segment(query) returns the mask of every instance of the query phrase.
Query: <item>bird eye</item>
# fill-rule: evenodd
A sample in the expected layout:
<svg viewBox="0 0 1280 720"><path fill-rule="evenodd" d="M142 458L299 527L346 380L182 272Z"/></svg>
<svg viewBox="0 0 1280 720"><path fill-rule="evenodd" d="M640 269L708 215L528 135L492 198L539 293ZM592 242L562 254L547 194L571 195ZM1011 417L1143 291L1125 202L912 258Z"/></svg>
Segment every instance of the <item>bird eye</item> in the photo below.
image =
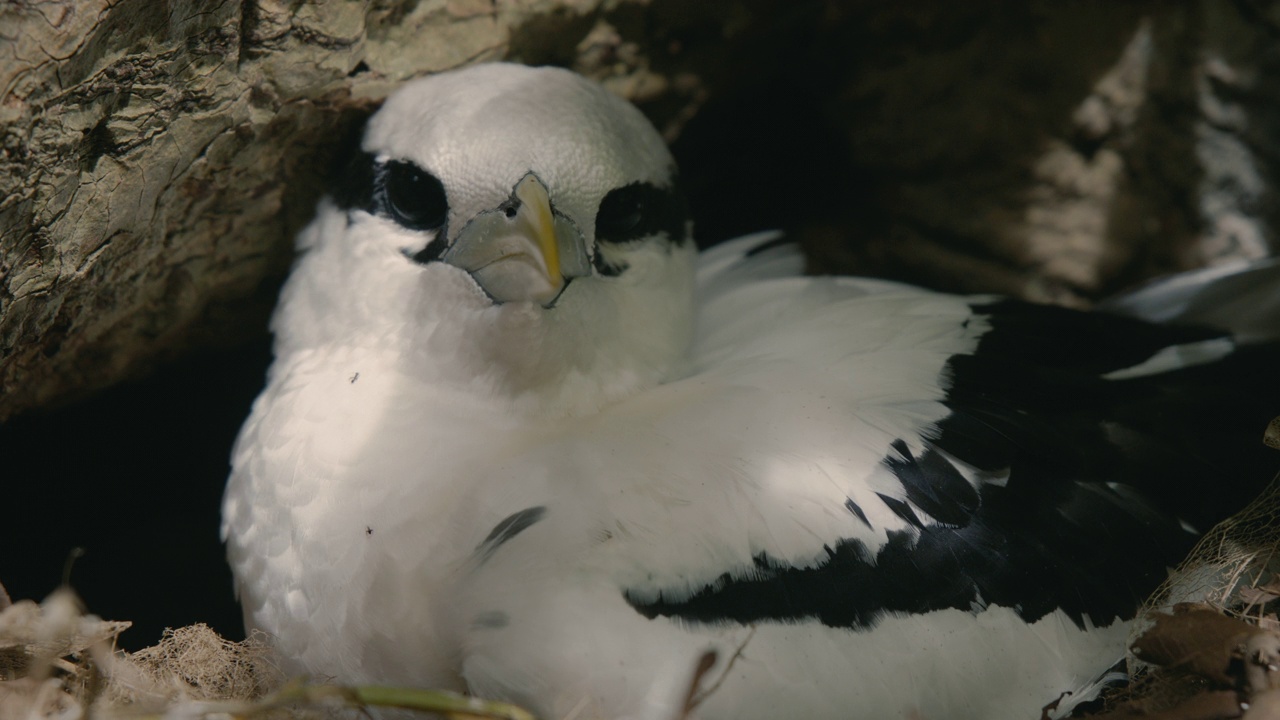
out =
<svg viewBox="0 0 1280 720"><path fill-rule="evenodd" d="M424 230L438 229L445 224L448 208L444 186L438 178L409 162L393 161L386 164L383 185L386 208L397 222L411 229Z"/></svg>
<svg viewBox="0 0 1280 720"><path fill-rule="evenodd" d="M618 242L637 240L665 232L670 240L679 242L684 240L684 225L687 218L687 208L680 193L674 188L660 188L646 182L637 182L612 190L603 198L597 211L595 223L595 237L597 241Z"/></svg>
<svg viewBox="0 0 1280 720"><path fill-rule="evenodd" d="M631 185L611 191L601 203L596 215L596 237L611 240L623 239L633 234L643 222L645 211L645 203L637 185Z"/></svg>

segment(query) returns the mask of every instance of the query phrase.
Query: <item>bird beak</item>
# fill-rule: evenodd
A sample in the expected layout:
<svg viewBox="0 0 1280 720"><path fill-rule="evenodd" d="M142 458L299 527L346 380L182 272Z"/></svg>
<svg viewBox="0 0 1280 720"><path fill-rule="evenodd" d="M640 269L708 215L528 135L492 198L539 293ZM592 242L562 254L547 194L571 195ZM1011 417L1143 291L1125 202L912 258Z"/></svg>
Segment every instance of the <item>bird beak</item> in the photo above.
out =
<svg viewBox="0 0 1280 720"><path fill-rule="evenodd" d="M533 301L548 307L558 298L570 279L589 274L591 266L582 234L567 218L553 212L547 188L535 174L529 173L516 184L508 201L496 209L480 213L461 230L453 243L441 256L441 260L467 271L495 302Z"/></svg>

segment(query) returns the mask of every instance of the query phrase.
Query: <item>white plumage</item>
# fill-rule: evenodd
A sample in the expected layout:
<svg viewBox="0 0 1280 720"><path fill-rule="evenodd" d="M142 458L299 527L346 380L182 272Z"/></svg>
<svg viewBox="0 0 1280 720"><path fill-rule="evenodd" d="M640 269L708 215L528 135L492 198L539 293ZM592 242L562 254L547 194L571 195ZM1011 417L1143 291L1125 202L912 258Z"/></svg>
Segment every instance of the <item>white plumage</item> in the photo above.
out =
<svg viewBox="0 0 1280 720"><path fill-rule="evenodd" d="M1125 446L1115 431L1073 434L1082 413L1010 390L971 387L1006 373L978 362L1003 327L1035 327L1032 356L1057 357L1048 345L1117 339L1094 367L1046 360L1046 380L1139 388L1177 363L1130 372L1137 380L1102 379L1174 346L1215 341L1209 335L1068 321L1059 338L1052 328L1067 316L983 298L956 297L883 281L802 277L799 255L770 236L743 237L695 257L670 155L636 109L567 71L487 64L410 83L373 117L345 183L299 238L300 256L275 316L276 362L237 443L224 508L224 532L248 624L269 632L289 669L343 680L452 688L525 704L544 717L677 717L701 655L716 652L696 715L708 718L1029 718L1065 690L1080 698L1122 653L1132 606L1194 537L1180 529L1177 511L1088 470L1071 443L1095 440ZM1073 532L1093 551L1136 536L1151 540L1117 565L1067 548ZM1128 528L1098 539L1099 526Z"/></svg>

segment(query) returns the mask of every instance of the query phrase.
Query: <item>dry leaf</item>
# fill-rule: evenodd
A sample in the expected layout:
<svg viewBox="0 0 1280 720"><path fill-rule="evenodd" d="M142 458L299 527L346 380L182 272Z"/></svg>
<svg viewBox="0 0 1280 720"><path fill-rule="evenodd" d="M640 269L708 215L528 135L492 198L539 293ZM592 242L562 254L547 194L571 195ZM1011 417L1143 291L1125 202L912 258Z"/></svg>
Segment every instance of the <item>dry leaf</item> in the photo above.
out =
<svg viewBox="0 0 1280 720"><path fill-rule="evenodd" d="M1271 448L1280 449L1280 416L1272 419L1265 430L1263 440L1264 444Z"/></svg>
<svg viewBox="0 0 1280 720"><path fill-rule="evenodd" d="M1145 662L1194 672L1224 685L1235 685L1237 680L1229 673L1232 659L1239 657L1241 650L1252 637L1265 631L1257 627L1202 607L1177 606L1172 614L1157 613L1153 615L1156 624L1144 633L1133 645L1132 652Z"/></svg>
<svg viewBox="0 0 1280 720"><path fill-rule="evenodd" d="M1280 716L1280 689L1275 689L1253 696L1248 704L1247 710L1243 716L1243 720L1277 720Z"/></svg>
<svg viewBox="0 0 1280 720"><path fill-rule="evenodd" d="M1130 705L1105 714L1090 717L1090 720L1226 720L1242 717L1243 712L1237 693L1233 691L1214 691L1195 695L1172 707L1158 712L1149 713L1137 707Z"/></svg>
<svg viewBox="0 0 1280 720"><path fill-rule="evenodd" d="M1243 652L1246 686L1252 697L1263 692L1280 688L1280 635L1268 632L1261 632L1249 638Z"/></svg>

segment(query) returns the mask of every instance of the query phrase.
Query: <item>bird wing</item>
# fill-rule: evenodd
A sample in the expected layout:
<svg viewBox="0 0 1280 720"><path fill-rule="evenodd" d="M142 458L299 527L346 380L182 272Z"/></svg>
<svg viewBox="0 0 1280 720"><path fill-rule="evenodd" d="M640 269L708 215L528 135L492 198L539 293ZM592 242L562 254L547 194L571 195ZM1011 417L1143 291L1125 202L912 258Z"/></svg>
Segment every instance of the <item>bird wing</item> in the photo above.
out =
<svg viewBox="0 0 1280 720"><path fill-rule="evenodd" d="M699 269L699 329L691 372L646 397L662 414L650 420L669 438L667 452L685 458L690 483L714 479L716 495L688 487L670 491L702 518L670 523L692 534L635 559L645 572L625 582L625 597L640 613L708 623L817 620L832 626L867 629L888 613L918 613L947 608L978 611L992 604L1015 609L1030 623L1059 608L1080 626L1129 616L1195 539L1183 518L1201 504L1212 462L1202 443L1161 444L1163 434L1194 418L1195 433L1216 423L1215 443L1240 427L1241 391L1217 404L1218 416L1193 418L1193 408L1231 382L1201 369L1220 366L1235 348L1216 331L1154 325L1133 319L988 298L942 295L882 280L801 277L798 255L770 234L745 239L705 253ZM639 403L629 402L618 410L638 413ZM1168 485L1169 498L1153 491Z"/></svg>

